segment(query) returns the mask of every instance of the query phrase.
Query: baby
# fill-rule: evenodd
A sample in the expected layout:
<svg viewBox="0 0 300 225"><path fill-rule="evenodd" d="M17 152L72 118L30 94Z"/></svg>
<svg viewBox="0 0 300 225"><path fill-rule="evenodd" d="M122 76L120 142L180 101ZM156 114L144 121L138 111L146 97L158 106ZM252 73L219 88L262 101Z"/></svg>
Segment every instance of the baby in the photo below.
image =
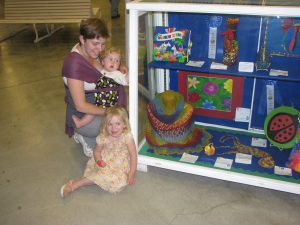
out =
<svg viewBox="0 0 300 225"><path fill-rule="evenodd" d="M125 92L119 92L119 85L128 86L128 75L120 72L119 69L121 62L121 50L114 48L110 48L104 51L100 56L100 61L102 65L102 69L99 69L103 76L98 79L96 87L98 91L95 95L95 103L96 105L104 108L111 107L118 104L118 103L126 100ZM75 115L71 116L77 128L87 125L89 123L94 119L95 115L85 114L81 119Z"/></svg>

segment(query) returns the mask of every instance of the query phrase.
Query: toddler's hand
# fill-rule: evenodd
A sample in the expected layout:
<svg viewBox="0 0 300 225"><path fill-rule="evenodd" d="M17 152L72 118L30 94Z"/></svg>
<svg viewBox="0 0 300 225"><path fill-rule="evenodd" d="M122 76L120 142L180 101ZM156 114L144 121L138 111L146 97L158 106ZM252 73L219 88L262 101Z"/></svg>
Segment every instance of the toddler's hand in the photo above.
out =
<svg viewBox="0 0 300 225"><path fill-rule="evenodd" d="M102 160L99 160L95 163L100 167L105 167L106 163Z"/></svg>
<svg viewBox="0 0 300 225"><path fill-rule="evenodd" d="M131 185L135 184L135 176L130 174L128 176L128 184Z"/></svg>

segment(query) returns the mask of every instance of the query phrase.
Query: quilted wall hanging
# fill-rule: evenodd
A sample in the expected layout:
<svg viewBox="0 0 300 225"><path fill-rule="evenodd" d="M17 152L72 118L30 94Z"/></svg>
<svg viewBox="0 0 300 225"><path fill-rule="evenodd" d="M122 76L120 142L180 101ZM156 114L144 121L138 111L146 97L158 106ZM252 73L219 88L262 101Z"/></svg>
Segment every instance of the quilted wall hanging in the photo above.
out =
<svg viewBox="0 0 300 225"><path fill-rule="evenodd" d="M178 76L178 89L182 94L187 102L193 105L195 115L212 117L217 118L228 119L233 120L235 116L235 112L236 108L242 106L243 86L244 82L244 78L242 77L214 74L199 73L195 72L183 71L179 71Z"/></svg>

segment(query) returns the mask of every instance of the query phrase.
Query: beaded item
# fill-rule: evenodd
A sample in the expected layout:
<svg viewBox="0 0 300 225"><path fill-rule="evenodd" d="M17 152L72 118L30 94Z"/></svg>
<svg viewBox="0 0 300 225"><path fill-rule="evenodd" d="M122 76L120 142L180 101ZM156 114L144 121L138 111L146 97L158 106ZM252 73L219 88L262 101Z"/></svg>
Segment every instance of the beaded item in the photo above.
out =
<svg viewBox="0 0 300 225"><path fill-rule="evenodd" d="M267 38L268 28L269 22L269 18L267 18L266 21L266 26L265 31L263 45L261 49L259 50L255 65L257 71L260 70L264 70L268 71L269 68L271 64L271 56L266 46Z"/></svg>
<svg viewBox="0 0 300 225"><path fill-rule="evenodd" d="M220 34L225 37L224 42L224 43L223 64L228 65L232 65L236 63L238 54L238 41L236 35L235 35L238 23L239 23L239 19L237 18L229 18L228 17L226 27L227 25L227 30L224 32Z"/></svg>
<svg viewBox="0 0 300 225"><path fill-rule="evenodd" d="M254 148L250 146L245 145L240 143L238 138L234 136L229 135L225 135L221 137L219 141L222 143L223 143L226 141L231 139L233 142L233 146L221 146L218 148L225 147L233 149L230 151L219 154L219 155L228 154L236 154L238 153L249 154L257 158L259 158L258 164L262 167L265 168L274 168L275 164L275 162L272 156L268 153L257 148Z"/></svg>

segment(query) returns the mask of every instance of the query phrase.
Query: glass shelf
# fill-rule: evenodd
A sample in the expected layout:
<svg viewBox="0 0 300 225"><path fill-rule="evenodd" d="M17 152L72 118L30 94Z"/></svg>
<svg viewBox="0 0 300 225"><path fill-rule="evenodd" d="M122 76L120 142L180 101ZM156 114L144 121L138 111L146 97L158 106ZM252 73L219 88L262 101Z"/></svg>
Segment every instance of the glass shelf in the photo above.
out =
<svg viewBox="0 0 300 225"><path fill-rule="evenodd" d="M148 64L148 66L153 68L170 69L190 71L197 72L211 73L218 74L223 74L236 76L251 77L266 79L273 80L282 80L294 82L300 82L300 77L299 73L300 69L299 67L300 63L300 58L289 58L288 57L289 63L288 64L284 62L287 58L277 57L279 59L273 60L276 62L272 62L272 68L279 70L288 71L288 77L282 76L270 76L268 71L255 71L254 67L254 72L250 73L251 72L238 72L238 65L230 66L227 70L223 70L209 69L212 62L211 60L205 62L205 63L201 68L192 66L187 66L181 63L167 62L157 62L153 61ZM286 65L289 65L288 69Z"/></svg>

